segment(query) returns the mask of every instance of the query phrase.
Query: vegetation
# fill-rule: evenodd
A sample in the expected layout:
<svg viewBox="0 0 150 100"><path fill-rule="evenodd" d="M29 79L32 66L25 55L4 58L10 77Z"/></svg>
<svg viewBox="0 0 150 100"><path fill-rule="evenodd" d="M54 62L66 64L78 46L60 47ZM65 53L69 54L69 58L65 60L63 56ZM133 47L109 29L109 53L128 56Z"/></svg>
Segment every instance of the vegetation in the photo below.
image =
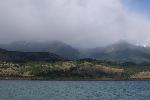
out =
<svg viewBox="0 0 150 100"><path fill-rule="evenodd" d="M87 62L85 58L85 60L73 61L67 61L49 62L28 62L24 63L6 62L0 62L0 77L25 77L31 79L29 78L36 77L42 77L42 79L46 78L51 79L96 79L100 80L107 79L115 79L119 80L132 79L146 79L150 78L150 69L148 65L144 66L131 63L127 62L122 64L112 63L114 62L101 61L91 60L90 62L89 58Z"/></svg>

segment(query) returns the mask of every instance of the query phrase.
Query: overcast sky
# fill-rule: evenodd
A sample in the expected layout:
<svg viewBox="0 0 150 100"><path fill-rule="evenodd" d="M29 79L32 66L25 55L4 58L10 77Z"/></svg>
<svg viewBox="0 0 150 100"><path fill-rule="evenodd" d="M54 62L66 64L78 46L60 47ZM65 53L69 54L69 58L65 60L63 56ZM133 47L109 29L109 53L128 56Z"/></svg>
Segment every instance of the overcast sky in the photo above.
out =
<svg viewBox="0 0 150 100"><path fill-rule="evenodd" d="M90 47L101 46L105 45L121 40L125 40L136 43L150 43L150 22L148 10L147 11L143 8L149 9L150 3L146 3L147 0L128 0L124 1L120 0L0 0L0 43L6 43L14 41L23 40L47 41L48 40L60 40L77 47ZM140 7L141 1L143 6ZM134 5L133 7L130 5Z"/></svg>

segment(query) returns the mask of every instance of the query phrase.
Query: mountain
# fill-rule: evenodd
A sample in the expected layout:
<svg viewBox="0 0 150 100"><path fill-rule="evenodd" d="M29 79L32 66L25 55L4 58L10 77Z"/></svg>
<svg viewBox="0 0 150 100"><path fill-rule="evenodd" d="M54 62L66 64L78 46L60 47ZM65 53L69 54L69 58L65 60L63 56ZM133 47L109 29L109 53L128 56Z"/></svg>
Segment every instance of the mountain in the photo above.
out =
<svg viewBox="0 0 150 100"><path fill-rule="evenodd" d="M134 45L129 43L125 41L120 41L116 43L104 47L100 47L92 49L78 49L74 48L71 46L59 41L40 42L36 42L18 41L19 42L14 42L10 44L6 45L0 45L0 48L4 48L0 51L6 52L3 49L5 49L9 51L22 51L26 56L25 52L31 53L32 54L38 52L47 52L55 54L60 56L66 59L74 60L79 59L88 59L103 60L117 62L122 63L126 62L143 63L150 63L150 47L148 46Z"/></svg>
<svg viewBox="0 0 150 100"><path fill-rule="evenodd" d="M0 61L10 61L15 62L13 61L17 62L21 62L32 61L49 61L49 62L53 61L57 61L64 60L64 59L57 55L52 53L44 52L23 52L13 51L9 51L2 49L0 49Z"/></svg>
<svg viewBox="0 0 150 100"><path fill-rule="evenodd" d="M59 41L53 41L43 42L39 42L23 41L16 41L18 42L14 42L10 44L4 45L5 44L0 45L0 49L1 48L12 51L17 51L32 52L49 52L59 55L64 58L73 60L78 58L79 54L79 51L78 50L74 48L69 45Z"/></svg>
<svg viewBox="0 0 150 100"><path fill-rule="evenodd" d="M150 60L150 48L148 47L137 46L124 41L121 41L105 47L96 48L89 51L88 57L91 58L97 59L100 60L105 60L119 62L130 62L141 63L148 62L149 64Z"/></svg>

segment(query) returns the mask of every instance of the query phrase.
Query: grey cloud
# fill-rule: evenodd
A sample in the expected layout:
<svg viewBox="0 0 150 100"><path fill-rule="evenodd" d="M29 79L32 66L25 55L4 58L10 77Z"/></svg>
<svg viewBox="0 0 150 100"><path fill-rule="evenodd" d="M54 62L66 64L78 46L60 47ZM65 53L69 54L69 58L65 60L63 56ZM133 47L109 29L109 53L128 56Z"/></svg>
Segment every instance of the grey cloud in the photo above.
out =
<svg viewBox="0 0 150 100"><path fill-rule="evenodd" d="M150 21L140 14L127 10L120 0L42 0L44 1L38 0L0 0L0 43L10 42L18 40L58 40L63 41L78 47L92 47L105 45L122 39L133 42L137 42L146 43L150 42L149 36L150 28L149 30Z"/></svg>

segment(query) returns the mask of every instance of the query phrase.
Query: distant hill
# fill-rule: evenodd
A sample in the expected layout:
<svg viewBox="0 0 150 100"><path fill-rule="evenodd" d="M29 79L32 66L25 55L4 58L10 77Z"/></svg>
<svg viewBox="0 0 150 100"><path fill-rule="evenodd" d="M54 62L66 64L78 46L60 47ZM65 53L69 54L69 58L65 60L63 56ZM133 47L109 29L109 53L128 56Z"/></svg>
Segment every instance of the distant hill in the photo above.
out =
<svg viewBox="0 0 150 100"><path fill-rule="evenodd" d="M0 45L0 49L1 48L11 51L17 51L32 52L49 52L59 55L64 58L69 59L77 59L79 55L79 51L78 50L74 48L69 45L59 41L55 41L43 42L39 42L23 41L16 41L18 42L14 42L10 44L5 45L3 44Z"/></svg>
<svg viewBox="0 0 150 100"><path fill-rule="evenodd" d="M4 61L19 62L25 62L30 61L28 62L33 61L50 61L48 62L55 61L59 61L64 59L59 56L55 54L46 52L23 52L13 51L9 51L2 49L0 49L0 61Z"/></svg>
<svg viewBox="0 0 150 100"><path fill-rule="evenodd" d="M104 47L97 48L93 49L88 52L88 57L91 58L97 59L100 60L105 60L119 62L133 62L137 63L150 62L150 51L149 47L146 47L138 46L122 41L120 42L118 42L114 44Z"/></svg>
<svg viewBox="0 0 150 100"><path fill-rule="evenodd" d="M83 59L87 58L90 59L101 60L117 62L122 63L126 62L141 63L150 63L150 47L144 46L134 45L124 41L120 41L116 43L104 47L100 47L92 49L78 49L59 41L41 42L33 42L21 41L17 41L19 42L14 42L10 44L4 45L0 45L0 48L3 48L1 51L5 51L4 49L8 50L9 51L14 51L29 52L27 53L32 52L32 54L38 52L47 52L55 54L60 56L63 58L71 60ZM25 52L24 54L26 55Z"/></svg>

